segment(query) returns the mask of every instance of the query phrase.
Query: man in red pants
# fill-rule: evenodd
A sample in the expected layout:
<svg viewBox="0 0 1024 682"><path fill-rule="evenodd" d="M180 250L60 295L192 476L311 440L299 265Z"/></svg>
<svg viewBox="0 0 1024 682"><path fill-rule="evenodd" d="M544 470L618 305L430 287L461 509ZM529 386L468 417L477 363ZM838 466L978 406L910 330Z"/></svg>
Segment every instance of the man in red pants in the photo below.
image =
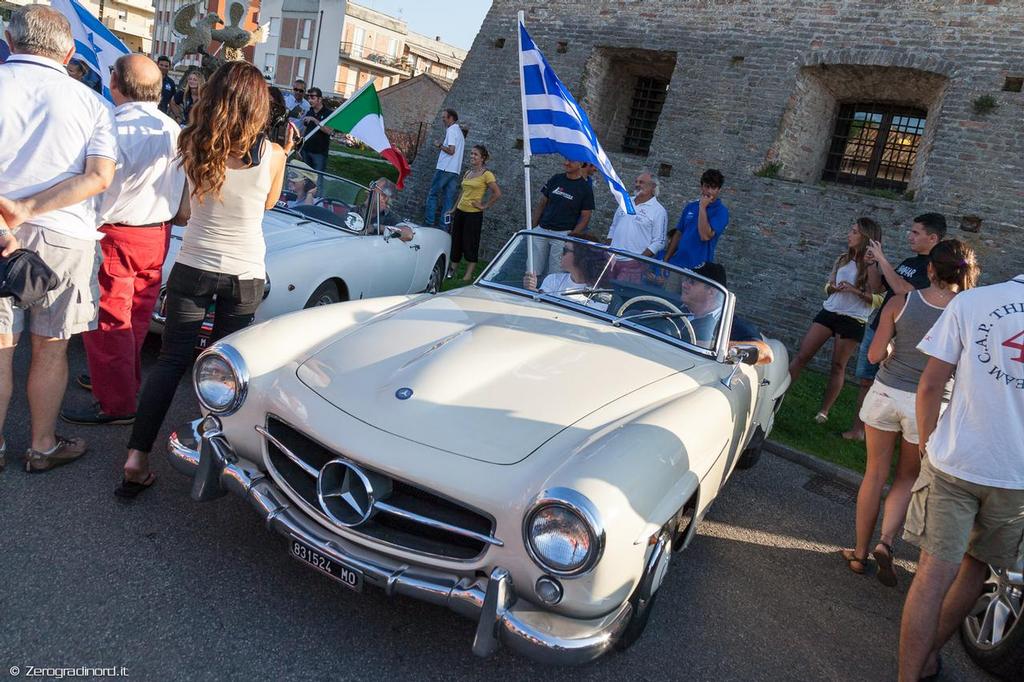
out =
<svg viewBox="0 0 1024 682"><path fill-rule="evenodd" d="M98 229L105 235L100 244L104 261L99 271L100 298L98 328L83 334L95 404L84 409L63 409L60 416L67 422L90 425L132 423L141 379L140 351L160 288L162 267L168 248L171 222L179 218L183 203L187 207L184 172L175 160L180 127L158 109L163 76L155 63L145 55L135 54L119 58L111 75L110 91L114 102L115 133L120 153L113 182L103 196L98 213L104 224Z"/></svg>

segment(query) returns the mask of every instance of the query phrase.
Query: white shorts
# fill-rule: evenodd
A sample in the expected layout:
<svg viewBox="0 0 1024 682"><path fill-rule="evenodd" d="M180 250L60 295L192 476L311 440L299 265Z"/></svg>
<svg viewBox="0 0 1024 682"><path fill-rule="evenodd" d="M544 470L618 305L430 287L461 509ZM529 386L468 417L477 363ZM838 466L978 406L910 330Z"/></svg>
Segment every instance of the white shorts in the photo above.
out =
<svg viewBox="0 0 1024 682"><path fill-rule="evenodd" d="M919 444L919 438L916 419L916 393L892 388L876 380L865 397L859 416L864 424L881 431L902 433L902 438L912 444ZM940 410L944 410L947 403L942 403Z"/></svg>

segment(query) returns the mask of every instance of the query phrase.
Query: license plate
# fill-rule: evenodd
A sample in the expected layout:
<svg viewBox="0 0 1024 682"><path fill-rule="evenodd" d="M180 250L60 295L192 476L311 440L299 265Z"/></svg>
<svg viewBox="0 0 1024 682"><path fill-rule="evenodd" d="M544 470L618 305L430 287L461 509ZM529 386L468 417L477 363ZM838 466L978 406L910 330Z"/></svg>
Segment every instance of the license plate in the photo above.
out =
<svg viewBox="0 0 1024 682"><path fill-rule="evenodd" d="M345 586L358 592L362 592L363 580L362 572L343 565L334 559L324 555L301 541L292 539L290 543L290 554L295 558L309 565L339 582Z"/></svg>

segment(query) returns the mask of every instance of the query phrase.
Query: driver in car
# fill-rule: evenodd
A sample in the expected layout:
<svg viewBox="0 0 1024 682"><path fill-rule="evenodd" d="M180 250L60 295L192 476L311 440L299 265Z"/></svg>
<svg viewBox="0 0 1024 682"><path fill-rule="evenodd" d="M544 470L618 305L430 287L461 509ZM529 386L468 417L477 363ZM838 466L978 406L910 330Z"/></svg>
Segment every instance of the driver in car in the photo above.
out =
<svg viewBox="0 0 1024 682"><path fill-rule="evenodd" d="M389 202L394 197L396 190L395 183L384 176L372 182L370 186L372 191L368 200L371 212L371 222L374 218L373 214L374 200L375 196L379 209L379 226L395 226L401 220L389 209Z"/></svg>
<svg viewBox="0 0 1024 682"><path fill-rule="evenodd" d="M710 348L714 343L715 331L722 313L723 301L721 292L712 286L694 278L684 277L681 286L681 300L693 315L690 320L696 339L696 345ZM725 279L725 268L719 264L707 262L692 270L697 274L722 284Z"/></svg>

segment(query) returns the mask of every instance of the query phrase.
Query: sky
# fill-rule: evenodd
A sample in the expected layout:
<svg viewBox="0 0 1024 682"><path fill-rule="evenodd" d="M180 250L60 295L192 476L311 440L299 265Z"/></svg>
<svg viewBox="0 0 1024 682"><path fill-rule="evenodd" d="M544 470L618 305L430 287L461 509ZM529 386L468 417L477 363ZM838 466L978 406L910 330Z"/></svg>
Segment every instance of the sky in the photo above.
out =
<svg viewBox="0 0 1024 682"><path fill-rule="evenodd" d="M355 0L357 4L403 19L411 30L431 37L440 36L443 41L468 50L477 34L485 16L491 4L491 0L408 0Z"/></svg>

